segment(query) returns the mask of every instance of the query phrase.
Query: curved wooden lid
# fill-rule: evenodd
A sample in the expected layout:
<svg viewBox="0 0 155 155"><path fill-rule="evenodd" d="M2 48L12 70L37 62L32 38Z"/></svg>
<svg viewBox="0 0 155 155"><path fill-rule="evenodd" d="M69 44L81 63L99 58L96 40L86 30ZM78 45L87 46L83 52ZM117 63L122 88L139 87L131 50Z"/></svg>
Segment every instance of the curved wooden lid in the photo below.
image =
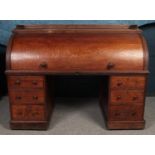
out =
<svg viewBox="0 0 155 155"><path fill-rule="evenodd" d="M82 73L86 72L91 73L118 72L129 72L142 71L146 69L147 59L147 55L146 46L141 35L140 30L133 26L132 27L125 25L59 25L31 25L29 26L19 26L14 30L10 52L6 54L8 55L9 69L18 71L20 70L47 72L60 72L69 73L78 72Z"/></svg>

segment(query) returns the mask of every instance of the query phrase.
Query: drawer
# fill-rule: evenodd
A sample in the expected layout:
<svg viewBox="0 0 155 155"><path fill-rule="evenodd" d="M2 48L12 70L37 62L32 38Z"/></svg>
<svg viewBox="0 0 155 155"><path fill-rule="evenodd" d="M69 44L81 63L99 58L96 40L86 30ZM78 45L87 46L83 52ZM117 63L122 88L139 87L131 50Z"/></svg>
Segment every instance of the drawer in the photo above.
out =
<svg viewBox="0 0 155 155"><path fill-rule="evenodd" d="M111 108L110 106L109 113L109 118L107 118L111 121L138 121L143 120L143 106L131 106L133 107L129 106L112 106Z"/></svg>
<svg viewBox="0 0 155 155"><path fill-rule="evenodd" d="M45 94L44 90L40 90L28 91L13 91L13 90L9 92L10 101L14 104L23 104L21 103L28 104L33 104L31 103L38 104L43 104L45 101Z"/></svg>
<svg viewBox="0 0 155 155"><path fill-rule="evenodd" d="M8 83L9 87L14 88L44 88L44 86L45 80L43 76L8 76Z"/></svg>
<svg viewBox="0 0 155 155"><path fill-rule="evenodd" d="M44 121L45 119L45 107L40 105L12 105L11 108L12 108L11 111L12 120L17 121Z"/></svg>
<svg viewBox="0 0 155 155"><path fill-rule="evenodd" d="M130 76L126 77L122 76L113 76L115 77L111 77L110 84L110 88L113 89L144 89L145 87L145 79L147 79L143 76Z"/></svg>
<svg viewBox="0 0 155 155"><path fill-rule="evenodd" d="M128 91L124 90L125 91L121 90L114 90L110 92L110 102L114 104L118 104L122 103L120 104L129 103L143 103L144 101L144 93L143 91L131 90Z"/></svg>

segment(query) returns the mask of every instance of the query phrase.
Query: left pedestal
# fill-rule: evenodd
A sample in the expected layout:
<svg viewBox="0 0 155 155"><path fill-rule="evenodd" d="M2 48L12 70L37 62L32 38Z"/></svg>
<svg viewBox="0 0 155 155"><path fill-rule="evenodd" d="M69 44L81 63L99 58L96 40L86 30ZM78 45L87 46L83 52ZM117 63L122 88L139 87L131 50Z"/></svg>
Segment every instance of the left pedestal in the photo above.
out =
<svg viewBox="0 0 155 155"><path fill-rule="evenodd" d="M9 74L8 79L8 87L10 104L10 108L11 118L10 125L11 129L29 129L42 130L46 130L48 127L51 112L53 108L53 103L51 103L51 99L49 98L48 91L47 83L46 78L45 76L10 76Z"/></svg>

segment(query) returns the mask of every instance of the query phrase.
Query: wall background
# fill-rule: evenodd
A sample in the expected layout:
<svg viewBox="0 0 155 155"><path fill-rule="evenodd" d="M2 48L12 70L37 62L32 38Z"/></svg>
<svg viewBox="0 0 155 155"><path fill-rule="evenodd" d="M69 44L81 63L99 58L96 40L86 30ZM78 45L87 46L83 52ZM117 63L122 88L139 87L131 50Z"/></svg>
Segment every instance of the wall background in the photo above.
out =
<svg viewBox="0 0 155 155"><path fill-rule="evenodd" d="M2 79L4 79L4 75L5 65L4 66L5 61L4 54L6 50L6 46L10 37L12 29L18 24L131 24L137 25L144 31L143 33L147 41L149 50L149 54L150 62L149 67L150 73L148 83L148 91L147 91L149 96L154 96L155 94L155 42L155 20L47 20L40 20L42 21L34 20L1 20L0 23L0 67L1 69L0 78L2 74ZM81 77L76 78L66 77L59 77L61 78L57 78L57 92L59 96L65 96L69 95L73 96L77 94L80 96L94 96L98 95L98 86L97 86L99 77L94 78L86 77L85 78ZM2 82L3 88L0 85L0 89L5 89L7 87L6 86L5 82Z"/></svg>
<svg viewBox="0 0 155 155"><path fill-rule="evenodd" d="M19 24L131 24L141 26L145 24L151 23L155 22L155 20L5 20L1 20L0 23L0 44L2 44L6 45L9 37L11 35L11 31L17 24L21 25Z"/></svg>

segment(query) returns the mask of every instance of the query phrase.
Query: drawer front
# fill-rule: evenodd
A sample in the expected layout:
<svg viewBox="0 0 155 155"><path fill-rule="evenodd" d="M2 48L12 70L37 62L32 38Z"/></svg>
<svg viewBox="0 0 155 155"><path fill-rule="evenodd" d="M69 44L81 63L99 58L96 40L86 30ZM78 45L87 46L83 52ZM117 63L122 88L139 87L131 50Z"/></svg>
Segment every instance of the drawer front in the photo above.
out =
<svg viewBox="0 0 155 155"><path fill-rule="evenodd" d="M133 107L129 106L131 107L127 106L112 106L111 108L110 106L109 113L109 120L114 121L138 121L143 120L143 106L131 106Z"/></svg>
<svg viewBox="0 0 155 155"><path fill-rule="evenodd" d="M117 77L116 75L115 77L111 77L110 84L110 88L113 89L144 89L145 87L145 79L147 79L143 76L136 76L134 77L130 76L132 77L128 76L130 77L119 76Z"/></svg>
<svg viewBox="0 0 155 155"><path fill-rule="evenodd" d="M127 91L123 90L125 91L121 90L114 90L110 92L110 102L116 104L123 103L121 104L128 103L143 103L144 101L144 92L142 91L131 90Z"/></svg>
<svg viewBox="0 0 155 155"><path fill-rule="evenodd" d="M14 104L23 104L21 103L28 104L33 104L31 103L38 104L43 104L45 101L45 94L43 90L38 90L36 91L10 91L9 93L10 101Z"/></svg>
<svg viewBox="0 0 155 155"><path fill-rule="evenodd" d="M17 105L19 106L15 105L13 105L11 106L12 110L11 108L12 114L12 120L17 121L44 121L45 119L45 107L40 105Z"/></svg>
<svg viewBox="0 0 155 155"><path fill-rule="evenodd" d="M45 84L44 77L40 76L9 76L8 79L8 83L9 87L14 88L44 88L44 82Z"/></svg>

